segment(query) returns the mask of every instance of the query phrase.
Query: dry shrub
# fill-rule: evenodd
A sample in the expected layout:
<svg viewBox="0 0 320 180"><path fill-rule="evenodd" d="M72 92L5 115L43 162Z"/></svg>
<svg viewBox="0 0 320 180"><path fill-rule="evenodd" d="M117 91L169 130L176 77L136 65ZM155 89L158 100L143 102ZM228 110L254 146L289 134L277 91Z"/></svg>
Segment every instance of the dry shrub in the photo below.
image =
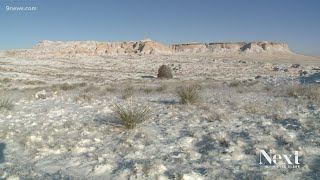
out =
<svg viewBox="0 0 320 180"><path fill-rule="evenodd" d="M191 85L187 86L179 87L176 89L177 98L178 97L180 101L180 103L185 104L192 104L197 102L200 98L199 93L200 87L197 85Z"/></svg>
<svg viewBox="0 0 320 180"><path fill-rule="evenodd" d="M137 124L142 122L151 117L152 111L150 107L146 105L140 106L136 104L132 104L132 99L128 105L121 105L115 104L115 108L114 110L115 114L114 117L118 120L128 129L133 129Z"/></svg>
<svg viewBox="0 0 320 180"><path fill-rule="evenodd" d="M165 84L161 84L160 86L156 88L156 91L159 92L163 92L167 90L168 88L169 87Z"/></svg>
<svg viewBox="0 0 320 180"><path fill-rule="evenodd" d="M141 89L145 94L149 94L154 90L151 88L147 87L145 88L141 88Z"/></svg>
<svg viewBox="0 0 320 180"><path fill-rule="evenodd" d="M123 99L127 99L132 97L134 95L135 91L134 87L130 86L128 86L124 88L122 92L122 97Z"/></svg>
<svg viewBox="0 0 320 180"><path fill-rule="evenodd" d="M14 104L12 100L10 99L4 98L0 98L0 111L3 110L11 110L14 106Z"/></svg>
<svg viewBox="0 0 320 180"><path fill-rule="evenodd" d="M157 77L160 78L164 78L169 79L173 78L172 71L170 67L166 65L162 65L158 70L158 72Z"/></svg>
<svg viewBox="0 0 320 180"><path fill-rule="evenodd" d="M320 105L320 86L318 85L294 85L296 86L291 86L287 87L287 91L286 91L288 96L296 98L306 98L311 101L319 105Z"/></svg>
<svg viewBox="0 0 320 180"><path fill-rule="evenodd" d="M79 93L81 94L77 94L79 95L75 97L75 100L76 102L81 101L85 101L90 102L92 99L92 95L91 95L87 93Z"/></svg>
<svg viewBox="0 0 320 180"><path fill-rule="evenodd" d="M67 83L64 83L60 85L60 89L66 91L71 90L76 88L76 85Z"/></svg>

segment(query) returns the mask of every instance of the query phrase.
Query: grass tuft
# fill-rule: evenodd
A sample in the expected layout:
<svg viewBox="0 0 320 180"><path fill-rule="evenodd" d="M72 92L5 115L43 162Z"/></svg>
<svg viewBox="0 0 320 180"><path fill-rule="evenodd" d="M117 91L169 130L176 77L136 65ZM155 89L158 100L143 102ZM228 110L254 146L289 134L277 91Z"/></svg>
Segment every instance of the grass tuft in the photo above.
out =
<svg viewBox="0 0 320 180"><path fill-rule="evenodd" d="M298 85L294 86L290 86L287 88L287 92L288 96L296 98L304 97L313 102L319 105L320 105L320 86L318 85Z"/></svg>
<svg viewBox="0 0 320 180"><path fill-rule="evenodd" d="M8 99L3 98L5 99L0 99L0 110L9 110L13 109L14 105L12 100Z"/></svg>
<svg viewBox="0 0 320 180"><path fill-rule="evenodd" d="M60 85L60 89L64 91L72 90L76 88L76 85L67 83L64 83Z"/></svg>
<svg viewBox="0 0 320 180"><path fill-rule="evenodd" d="M124 99L128 99L132 97L134 95L135 91L134 87L130 86L129 86L125 88L124 88L122 92L122 98Z"/></svg>
<svg viewBox="0 0 320 180"><path fill-rule="evenodd" d="M200 87L197 85L192 85L188 86L185 86L177 88L176 92L177 96L182 104L191 104L195 103L200 99L199 92Z"/></svg>
<svg viewBox="0 0 320 180"><path fill-rule="evenodd" d="M128 129L133 129L137 124L142 122L151 117L152 111L150 107L146 105L142 106L133 105L131 100L131 102L127 105L122 105L115 104L115 107L114 111L115 113L114 117L118 120Z"/></svg>

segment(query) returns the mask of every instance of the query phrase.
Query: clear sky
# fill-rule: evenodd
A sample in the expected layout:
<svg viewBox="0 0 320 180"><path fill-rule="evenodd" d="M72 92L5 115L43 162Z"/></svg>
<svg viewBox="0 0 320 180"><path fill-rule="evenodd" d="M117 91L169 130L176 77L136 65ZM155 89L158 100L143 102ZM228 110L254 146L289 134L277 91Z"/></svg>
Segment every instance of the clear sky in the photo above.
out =
<svg viewBox="0 0 320 180"><path fill-rule="evenodd" d="M66 41L73 40L118 41L138 40L148 37L156 41L167 44L193 41L202 42L268 41L287 42L292 51L300 53L320 55L320 0L0 0L0 49L29 48L42 40L62 40ZM37 11L7 11L7 6L37 6Z"/></svg>

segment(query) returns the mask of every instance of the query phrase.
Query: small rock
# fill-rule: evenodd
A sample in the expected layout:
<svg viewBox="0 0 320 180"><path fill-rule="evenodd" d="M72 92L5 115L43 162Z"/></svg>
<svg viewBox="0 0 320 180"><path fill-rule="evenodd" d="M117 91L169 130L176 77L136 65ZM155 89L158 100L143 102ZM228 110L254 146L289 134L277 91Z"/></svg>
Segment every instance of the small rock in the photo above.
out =
<svg viewBox="0 0 320 180"><path fill-rule="evenodd" d="M192 173L184 174L181 179L184 180L201 180L204 178L202 178L197 174L193 172Z"/></svg>
<svg viewBox="0 0 320 180"><path fill-rule="evenodd" d="M299 70L298 72L300 76L308 74L308 72L307 71Z"/></svg>
<svg viewBox="0 0 320 180"><path fill-rule="evenodd" d="M10 176L6 179L9 180L20 180L20 177L18 176L12 175L14 176Z"/></svg>
<svg viewBox="0 0 320 180"><path fill-rule="evenodd" d="M47 98L47 94L45 90L41 90L43 91L39 91L35 94L35 98L40 99L46 99Z"/></svg>
<svg viewBox="0 0 320 180"><path fill-rule="evenodd" d="M6 172L1 173L0 171L0 179L6 179L7 175L8 175L7 172Z"/></svg>

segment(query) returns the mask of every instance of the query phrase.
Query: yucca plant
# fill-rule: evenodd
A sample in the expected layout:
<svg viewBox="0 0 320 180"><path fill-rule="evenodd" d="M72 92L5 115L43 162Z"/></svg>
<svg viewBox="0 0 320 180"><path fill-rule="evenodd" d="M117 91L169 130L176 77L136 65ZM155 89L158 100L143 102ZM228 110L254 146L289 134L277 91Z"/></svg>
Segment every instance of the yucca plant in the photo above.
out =
<svg viewBox="0 0 320 180"><path fill-rule="evenodd" d="M115 106L114 111L115 113L114 117L118 120L128 129L133 129L137 124L142 122L151 117L152 111L150 107L146 105L141 106L135 105L132 104L132 97L130 100L130 103L126 105L121 105L117 104L113 105Z"/></svg>
<svg viewBox="0 0 320 180"><path fill-rule="evenodd" d="M198 101L200 97L199 95L199 91L200 87L197 85L188 85L190 86L185 86L177 88L176 92L177 96L182 104L192 104Z"/></svg>
<svg viewBox="0 0 320 180"><path fill-rule="evenodd" d="M10 110L14 107L13 101L9 99L3 98L1 98L0 101L0 110L5 110L3 109Z"/></svg>

